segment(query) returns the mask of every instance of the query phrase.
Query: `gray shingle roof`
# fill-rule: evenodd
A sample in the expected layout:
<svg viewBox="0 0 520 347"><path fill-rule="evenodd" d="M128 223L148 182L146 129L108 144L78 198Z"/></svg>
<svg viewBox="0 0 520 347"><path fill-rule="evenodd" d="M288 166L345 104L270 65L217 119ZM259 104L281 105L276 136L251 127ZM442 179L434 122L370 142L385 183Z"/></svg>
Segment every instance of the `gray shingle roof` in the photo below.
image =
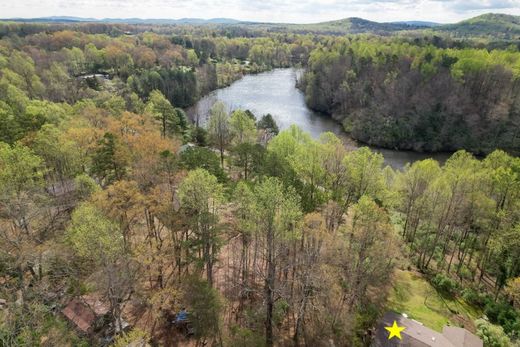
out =
<svg viewBox="0 0 520 347"><path fill-rule="evenodd" d="M445 326L443 329L443 335L449 340L456 346L469 347L483 347L483 341L479 338L465 329L457 327Z"/></svg>
<svg viewBox="0 0 520 347"><path fill-rule="evenodd" d="M403 346L410 347L482 347L483 345L480 339L466 330L461 328L449 327L444 328L443 334L430 329L415 320L409 319L401 315L394 312L387 312L379 322L373 342L372 347L399 347ZM395 320L399 326L403 326L407 329L401 332L402 340L395 338L388 340L388 331L384 328L391 326Z"/></svg>

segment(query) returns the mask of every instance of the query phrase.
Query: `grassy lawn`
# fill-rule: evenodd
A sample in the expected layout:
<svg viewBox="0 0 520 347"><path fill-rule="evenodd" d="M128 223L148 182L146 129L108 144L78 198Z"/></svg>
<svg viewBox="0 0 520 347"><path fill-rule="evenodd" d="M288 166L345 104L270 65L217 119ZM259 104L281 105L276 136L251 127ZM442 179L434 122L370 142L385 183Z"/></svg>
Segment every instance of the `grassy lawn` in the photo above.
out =
<svg viewBox="0 0 520 347"><path fill-rule="evenodd" d="M409 317L418 321L430 328L439 331L450 321L450 325L463 326L472 331L473 321L481 316L480 312L466 303L461 299L444 298L419 274L410 271L396 270L393 281L393 287L390 293L387 308L400 313L406 313Z"/></svg>

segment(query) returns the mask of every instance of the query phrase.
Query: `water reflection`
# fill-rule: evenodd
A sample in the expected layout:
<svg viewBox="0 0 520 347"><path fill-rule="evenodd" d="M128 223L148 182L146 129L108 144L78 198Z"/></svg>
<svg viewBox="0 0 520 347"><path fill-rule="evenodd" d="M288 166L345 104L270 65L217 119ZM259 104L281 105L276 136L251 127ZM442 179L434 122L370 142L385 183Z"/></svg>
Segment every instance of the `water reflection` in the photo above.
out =
<svg viewBox="0 0 520 347"><path fill-rule="evenodd" d="M251 110L257 117L268 113L272 115L281 129L285 129L294 123L317 139L323 132L330 131L342 138L348 147L356 147L355 142L349 139L339 124L327 116L318 114L306 106L303 93L295 87L297 77L301 70L293 69L276 69L272 71L255 75L248 75L237 81L230 86L213 92L203 98L194 106L187 111L190 118L198 121L200 125L205 125L210 107L218 100L224 102L230 111L238 108ZM424 159L432 156L443 163L447 158L449 154L429 154L373 148L372 149L383 154L387 164L396 169L402 168L406 163Z"/></svg>

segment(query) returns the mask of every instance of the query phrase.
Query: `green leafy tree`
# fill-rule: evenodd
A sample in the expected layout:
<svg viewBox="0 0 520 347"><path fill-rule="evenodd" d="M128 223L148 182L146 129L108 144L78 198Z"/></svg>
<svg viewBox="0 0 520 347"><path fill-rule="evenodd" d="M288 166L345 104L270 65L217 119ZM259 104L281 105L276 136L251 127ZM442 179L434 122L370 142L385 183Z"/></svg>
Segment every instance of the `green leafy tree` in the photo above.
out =
<svg viewBox="0 0 520 347"><path fill-rule="evenodd" d="M255 121L249 117L245 111L239 110L235 110L232 114L229 120L229 126L232 138L233 137L234 144L239 145L245 143L251 143L255 142L256 138L256 132Z"/></svg>
<svg viewBox="0 0 520 347"><path fill-rule="evenodd" d="M221 320L220 316L223 304L217 289L213 288L210 283L193 276L186 279L184 286L184 293L183 298L189 310L190 321L193 325L195 338L203 344L207 344L207 339L215 339L215 345L221 342Z"/></svg>
<svg viewBox="0 0 520 347"><path fill-rule="evenodd" d="M10 106L5 102L0 100L0 141L11 144L13 143L21 137L22 130L16 116Z"/></svg>
<svg viewBox="0 0 520 347"><path fill-rule="evenodd" d="M208 142L208 134L207 130L201 127L197 126L195 126L192 130L191 134L192 138L191 141L193 141L196 145L204 147L207 146Z"/></svg>
<svg viewBox="0 0 520 347"><path fill-rule="evenodd" d="M221 102L216 102L212 107L210 111L210 117L208 123L208 132L211 142L217 146L220 152L221 166L224 167L224 152L226 148L230 142L231 138L230 122L229 115L226 110L225 105Z"/></svg>
<svg viewBox="0 0 520 347"><path fill-rule="evenodd" d="M333 316L333 326L344 308L349 313L354 312L358 304L367 301L366 295L368 286L376 287L387 282L394 266L393 259L397 253L393 236L393 230L388 214L373 201L369 196L363 195L352 208L351 223L340 228L340 240L341 246L337 257L342 272L343 294L336 311Z"/></svg>
<svg viewBox="0 0 520 347"><path fill-rule="evenodd" d="M185 210L187 215L191 215L191 227L195 235L194 246L196 250L200 250L202 256L201 260L206 270L207 280L211 286L213 283L213 266L217 259L220 241L218 222L218 211L222 202L223 198L222 186L218 182L216 177L212 175L204 169L197 169L193 171L190 171L179 187L179 196L182 206Z"/></svg>
<svg viewBox="0 0 520 347"><path fill-rule="evenodd" d="M265 130L274 136L278 134L279 132L279 128L276 122L271 114L266 114L258 121L257 126L259 129L263 129Z"/></svg>
<svg viewBox="0 0 520 347"><path fill-rule="evenodd" d="M380 201L384 200L384 195L386 192L383 170L384 159L382 155L371 151L368 147L363 147L355 151L349 153L345 158L343 163L346 169L346 183L343 187L344 190L343 199L344 206L348 206L352 203L358 201L364 194Z"/></svg>
<svg viewBox="0 0 520 347"><path fill-rule="evenodd" d="M0 143L0 161L1 165L0 178L0 185L3 195L7 197L15 196L31 190L37 189L42 187L43 183L42 159L34 154L30 149L22 145L18 144L11 146L4 143Z"/></svg>
<svg viewBox="0 0 520 347"><path fill-rule="evenodd" d="M257 127L258 129L263 131L264 132L263 137L263 142L266 143L268 142L279 133L279 128L276 122L271 114L265 114L257 123Z"/></svg>
<svg viewBox="0 0 520 347"><path fill-rule="evenodd" d="M250 248L256 228L255 211L255 199L253 191L245 181L239 181L233 193L233 202L235 202L237 206L235 213L237 221L237 228L240 235L242 244L240 266L240 280L244 294L253 286L250 282L251 278L251 273ZM240 305L243 305L248 294L240 295Z"/></svg>
<svg viewBox="0 0 520 347"><path fill-rule="evenodd" d="M304 188L302 196L302 204L306 212L312 211L323 202L323 195L320 188L325 182L324 151L323 145L315 141L308 141L296 147L295 153L288 158L299 179L303 182Z"/></svg>
<svg viewBox="0 0 520 347"><path fill-rule="evenodd" d="M85 200L91 197L94 193L98 192L101 188L96 182L95 180L86 174L80 174L74 178L74 182L75 190L76 195L79 200Z"/></svg>
<svg viewBox="0 0 520 347"><path fill-rule="evenodd" d="M180 127L180 121L178 113L176 110L161 92L157 90L154 90L150 93L149 100L146 105L146 111L153 115L154 118L160 122L161 126L161 132L163 137L166 137L167 135L171 135L179 131Z"/></svg>
<svg viewBox="0 0 520 347"><path fill-rule="evenodd" d="M34 141L34 147L37 154L44 159L47 168L49 168L54 178L58 179L63 183L65 179L70 178L80 171L81 167L80 159L76 150L76 144L69 140L64 139L61 132L54 125L48 124L43 126L37 134Z"/></svg>
<svg viewBox="0 0 520 347"><path fill-rule="evenodd" d="M247 142L236 145L231 150L233 158L233 163L237 166L242 168L243 176L242 176L245 180L249 179L252 173L260 173L262 170L262 166L264 162L265 149L262 145L258 144L253 144Z"/></svg>
<svg viewBox="0 0 520 347"><path fill-rule="evenodd" d="M267 175L277 177L283 181L286 186L293 186L301 196L303 193L304 187L293 166L291 161L299 147L312 141L312 140L309 134L303 132L300 128L293 124L289 129L283 131L270 142L267 147L268 151L266 157L266 161L264 165L264 170Z"/></svg>
<svg viewBox="0 0 520 347"><path fill-rule="evenodd" d="M94 263L103 264L109 264L115 262L123 252L124 245L123 238L116 223L108 219L102 212L102 211L93 204L88 202L82 204L74 210L71 220L71 224L67 231L67 238L70 243L79 256L85 258Z"/></svg>
<svg viewBox="0 0 520 347"><path fill-rule="evenodd" d="M265 327L266 335L266 346L273 346L274 342L273 328L274 320L275 294L278 290L279 282L276 275L280 259L279 254L283 249L284 242L297 236L296 222L301 218L301 213L298 198L293 189L285 189L280 181L275 178L267 178L254 188L254 194L256 199L255 205L257 228L259 235L264 239L266 262L264 290L264 299L266 307Z"/></svg>
<svg viewBox="0 0 520 347"><path fill-rule="evenodd" d="M403 172L398 174L396 183L400 198L400 208L403 212L405 216L405 220L403 228L403 236L413 245L418 228L421 220L425 219L429 212L426 208L426 201L423 197L431 182L441 175L441 169L438 162L428 158L427 160L419 161L405 167Z"/></svg>
<svg viewBox="0 0 520 347"><path fill-rule="evenodd" d="M111 133L107 132L98 143L98 147L92 158L92 163L91 173L98 177L105 186L117 180L122 179L126 172L127 159L126 154L121 146L118 142L118 139Z"/></svg>
<svg viewBox="0 0 520 347"><path fill-rule="evenodd" d="M516 277L508 280L507 285L506 292L512 300L513 304L516 308L520 308L520 277Z"/></svg>
<svg viewBox="0 0 520 347"><path fill-rule="evenodd" d="M0 252L7 255L14 260L11 264L13 272L17 274L18 286L22 294L22 299L25 299L27 288L25 281L25 272L32 269L36 280L41 279L30 265L40 256L39 252L35 252L35 247L42 238L41 231L45 221L42 207L44 200L42 191L44 186L43 175L42 159L37 156L28 148L19 144L11 146L0 142L0 209L2 213L1 219L6 227L1 229L2 241L0 245Z"/></svg>
<svg viewBox="0 0 520 347"><path fill-rule="evenodd" d="M25 88L30 98L36 97L42 94L44 87L36 73L34 62L28 55L19 51L14 51L9 58L9 68L16 73L22 77L25 83Z"/></svg>
<svg viewBox="0 0 520 347"><path fill-rule="evenodd" d="M124 249L124 239L117 224L111 220L97 207L91 202L84 202L77 207L72 214L71 221L66 233L67 239L78 257L94 265L96 270L100 271L95 279L95 286L104 296L110 304L110 312L113 323L121 330L122 324L122 305L130 298L135 282L136 270Z"/></svg>
<svg viewBox="0 0 520 347"><path fill-rule="evenodd" d="M484 346L495 347L510 347L511 344L509 339L501 327L494 325L483 319L477 319L475 323L477 330L477 335L484 341Z"/></svg>
<svg viewBox="0 0 520 347"><path fill-rule="evenodd" d="M205 148L197 147L192 147L185 150L181 152L180 157L180 165L184 168L188 170L193 170L199 168L205 169L207 171L218 178L219 182L224 182L227 180L227 176L224 170L222 169L218 155L209 149Z"/></svg>

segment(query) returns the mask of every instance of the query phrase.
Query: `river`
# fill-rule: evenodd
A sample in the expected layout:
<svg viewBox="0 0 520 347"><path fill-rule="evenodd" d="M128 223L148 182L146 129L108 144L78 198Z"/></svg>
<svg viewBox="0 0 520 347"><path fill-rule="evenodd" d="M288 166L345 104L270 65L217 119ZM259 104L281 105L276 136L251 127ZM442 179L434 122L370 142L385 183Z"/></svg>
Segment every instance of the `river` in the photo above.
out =
<svg viewBox="0 0 520 347"><path fill-rule="evenodd" d="M230 110L239 109L248 109L258 117L270 113L276 121L281 130L288 128L291 124L295 124L305 131L310 133L312 137L317 138L324 132L332 132L344 140L347 147L354 148L359 146L354 140L350 139L339 124L328 116L319 114L311 110L306 106L303 93L295 87L297 77L301 70L290 69L276 69L269 72L245 76L228 87L214 91L200 100L196 105L188 109L188 116L194 120L198 118L201 125L205 123L211 106L218 100L224 102ZM404 151L376 148L368 146L373 150L383 154L386 164L395 169L402 169L407 163L432 157L442 163L450 156L444 153L428 154L409 151Z"/></svg>

